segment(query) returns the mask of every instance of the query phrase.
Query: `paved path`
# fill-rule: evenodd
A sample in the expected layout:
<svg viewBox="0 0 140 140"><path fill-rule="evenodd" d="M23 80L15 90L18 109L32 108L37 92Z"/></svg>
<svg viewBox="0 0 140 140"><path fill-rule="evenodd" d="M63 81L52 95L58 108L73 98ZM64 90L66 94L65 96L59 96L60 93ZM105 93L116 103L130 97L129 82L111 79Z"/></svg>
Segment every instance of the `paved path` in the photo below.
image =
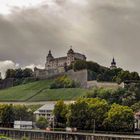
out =
<svg viewBox="0 0 140 140"><path fill-rule="evenodd" d="M32 105L41 104L41 105L53 103L56 103L58 101L42 101L38 102L0 102L0 104L19 104ZM73 103L75 101L64 101L66 104Z"/></svg>

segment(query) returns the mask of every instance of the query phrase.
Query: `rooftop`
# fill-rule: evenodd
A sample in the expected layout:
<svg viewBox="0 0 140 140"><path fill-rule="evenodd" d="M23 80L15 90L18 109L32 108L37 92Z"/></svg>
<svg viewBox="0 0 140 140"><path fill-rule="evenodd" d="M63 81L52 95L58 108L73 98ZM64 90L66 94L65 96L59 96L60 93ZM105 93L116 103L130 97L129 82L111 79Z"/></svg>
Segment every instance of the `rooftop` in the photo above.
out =
<svg viewBox="0 0 140 140"><path fill-rule="evenodd" d="M36 114L40 113L41 110L46 110L44 111L50 110L54 110L55 103L49 103L44 105L34 112L34 114Z"/></svg>

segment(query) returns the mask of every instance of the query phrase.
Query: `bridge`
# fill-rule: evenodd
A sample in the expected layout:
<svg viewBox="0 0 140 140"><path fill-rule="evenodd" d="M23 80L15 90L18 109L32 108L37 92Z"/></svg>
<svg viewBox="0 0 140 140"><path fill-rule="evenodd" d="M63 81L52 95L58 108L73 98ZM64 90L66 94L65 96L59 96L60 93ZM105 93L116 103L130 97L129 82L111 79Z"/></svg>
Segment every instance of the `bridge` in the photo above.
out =
<svg viewBox="0 0 140 140"><path fill-rule="evenodd" d="M13 139L20 140L21 140L22 136L23 138L24 136L29 138L29 140L140 140L140 136L136 135L125 135L109 134L103 134L87 133L70 132L62 132L52 131L48 132L44 130L22 130L16 129L4 128L0 128L0 134L4 135Z"/></svg>

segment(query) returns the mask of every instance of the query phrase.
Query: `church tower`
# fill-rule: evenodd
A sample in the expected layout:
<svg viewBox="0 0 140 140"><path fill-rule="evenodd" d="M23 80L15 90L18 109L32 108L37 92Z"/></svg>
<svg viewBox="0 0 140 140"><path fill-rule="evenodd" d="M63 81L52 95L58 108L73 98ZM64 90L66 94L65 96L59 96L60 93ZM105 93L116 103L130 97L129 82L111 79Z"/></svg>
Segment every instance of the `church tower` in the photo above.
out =
<svg viewBox="0 0 140 140"><path fill-rule="evenodd" d="M111 64L110 69L116 69L117 68L116 63L114 57L113 58Z"/></svg>

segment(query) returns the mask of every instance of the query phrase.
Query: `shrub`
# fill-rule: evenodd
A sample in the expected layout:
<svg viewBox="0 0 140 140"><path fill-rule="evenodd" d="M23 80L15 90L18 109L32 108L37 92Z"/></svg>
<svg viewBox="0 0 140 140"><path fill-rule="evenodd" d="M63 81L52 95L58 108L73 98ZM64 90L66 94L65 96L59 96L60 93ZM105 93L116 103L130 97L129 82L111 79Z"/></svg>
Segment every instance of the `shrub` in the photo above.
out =
<svg viewBox="0 0 140 140"><path fill-rule="evenodd" d="M36 125L37 127L41 129L45 129L48 125L48 122L46 118L42 117L41 117L37 120Z"/></svg>
<svg viewBox="0 0 140 140"><path fill-rule="evenodd" d="M74 88L79 87L79 84L75 82L75 81L70 79L68 76L64 75L65 76L58 77L50 86L51 89L64 88Z"/></svg>

